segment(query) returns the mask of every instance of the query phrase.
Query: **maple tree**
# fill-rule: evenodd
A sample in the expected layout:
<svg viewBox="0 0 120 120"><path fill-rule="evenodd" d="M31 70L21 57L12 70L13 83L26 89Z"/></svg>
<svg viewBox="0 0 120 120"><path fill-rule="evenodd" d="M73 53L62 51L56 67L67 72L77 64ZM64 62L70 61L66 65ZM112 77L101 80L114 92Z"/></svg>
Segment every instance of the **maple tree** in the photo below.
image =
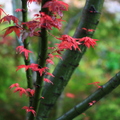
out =
<svg viewBox="0 0 120 120"><path fill-rule="evenodd" d="M14 31L18 39L21 41L22 45L21 44L16 47L16 51L21 54L22 52L23 54L25 64L17 66L16 71L23 68L25 69L27 82L28 84L27 89L23 88L17 83L12 84L9 88L11 89L15 87L13 92L19 92L19 94L22 98L22 94L26 94L29 98L29 107L25 106L21 109L25 109L28 114L27 116L27 120L45 120L48 116L51 109L62 92L67 84L73 72L78 65L87 48L94 47L96 44L97 39L92 39L92 35L94 34L100 15L97 11L101 11L103 4L104 0L100 0L96 1L92 0L87 0L83 12L82 18L80 24L77 29L73 37L65 34L58 37L50 33L50 30L53 30L53 28L61 29L63 20L62 21L63 15L63 11L68 11L69 5L63 1L57 0L21 0L22 4L22 8L17 8L14 12L22 12L22 22L16 17L12 15L7 15L4 10L0 7L0 23L8 22L9 24L14 23L14 26L11 26L4 29L5 33L4 32L3 39L12 32ZM92 84L98 87L98 90L81 103L75 106L75 107L56 120L69 120L74 118L96 103L100 99L108 93L114 89L111 85L112 84L117 86L119 82L118 79L120 79L120 75L119 73L109 81L109 82L102 86L98 86L99 82L89 83L88 85ZM40 49L38 55L37 62L31 64L30 58L30 54L35 54L29 48L29 41L28 37L32 37L36 36L40 38L40 43L38 45ZM35 2L41 5L41 10L33 16L33 20L29 21L27 19L27 5L32 4L30 3ZM48 64L54 64L54 58L59 58L60 60L59 64L56 67L53 73L48 72L49 69ZM48 46L48 40L47 33L59 41L59 43L55 43L53 47ZM36 72L36 80L34 84L32 77L32 72ZM76 97L72 94L67 92L66 96L72 98ZM92 5L94 5L97 10L96 12ZM88 23L88 17L91 20ZM1 18L2 13L5 15ZM116 83L113 81L117 81ZM46 87L42 87L45 85ZM47 52L50 51L50 53ZM101 92L106 91L107 92Z"/></svg>

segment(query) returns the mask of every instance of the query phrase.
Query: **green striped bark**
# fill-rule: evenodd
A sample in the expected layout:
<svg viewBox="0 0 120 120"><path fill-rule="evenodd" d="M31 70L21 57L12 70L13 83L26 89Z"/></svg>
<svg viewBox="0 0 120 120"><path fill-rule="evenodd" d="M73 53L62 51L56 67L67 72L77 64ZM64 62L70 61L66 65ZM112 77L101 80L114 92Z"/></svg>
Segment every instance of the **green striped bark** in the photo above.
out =
<svg viewBox="0 0 120 120"><path fill-rule="evenodd" d="M86 51L86 47L84 46L80 46L80 48L82 52L77 51L73 50L72 51L70 50L65 51L64 55L63 56L63 60L60 61L56 67L53 73L53 75L56 77L52 78L51 76L50 80L54 83L54 85L48 84L44 87L43 93L43 97L46 99L41 100L36 118L36 120L44 120L48 119L48 115L49 115L51 109L55 103L57 99L60 95L62 91L63 91L67 84L76 67L78 66L80 61L82 57ZM82 12L82 14L81 18L80 23L78 26L74 35L75 38L80 38L88 36L91 37L93 36L93 33L89 34L88 34L81 28L94 29L95 31L97 24L98 26L100 16L100 12L101 12L104 0L87 0L84 8Z"/></svg>

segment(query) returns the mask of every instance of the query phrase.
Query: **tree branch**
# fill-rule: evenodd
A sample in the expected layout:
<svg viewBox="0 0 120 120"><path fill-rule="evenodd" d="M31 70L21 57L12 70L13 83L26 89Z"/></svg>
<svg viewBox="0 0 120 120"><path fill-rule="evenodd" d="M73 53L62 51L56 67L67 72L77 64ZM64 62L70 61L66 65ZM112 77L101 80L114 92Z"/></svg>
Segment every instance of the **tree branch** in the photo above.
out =
<svg viewBox="0 0 120 120"><path fill-rule="evenodd" d="M22 15L22 22L27 22L27 0L21 0L22 2L22 10L23 8ZM26 72L27 84L28 86L27 87L32 89L33 87L32 76L32 72L29 68ZM25 39L23 43L24 47L24 48L29 49L28 44L29 46L29 42L28 39ZM30 61L29 56L27 60L26 60L24 56L24 59L25 65L29 65L30 63ZM32 97L28 97L30 98L29 103L30 101L29 105L31 105ZM23 24L23 28L26 29L26 26L24 25Z"/></svg>
<svg viewBox="0 0 120 120"><path fill-rule="evenodd" d="M87 98L82 102L77 105L62 116L55 120L71 120L79 115L85 111L89 108L92 107L88 104L92 101L96 101L95 103L101 99L107 94L111 92L113 90L118 86L120 85L120 72L119 72L105 84L102 86L103 87L98 89Z"/></svg>
<svg viewBox="0 0 120 120"><path fill-rule="evenodd" d="M50 78L54 85L47 84L43 91L43 97L46 98L42 100L40 105L39 106L38 115L37 113L36 120L44 120L48 118L49 113L51 109L55 103L57 99L60 95L62 91L63 91L69 80L75 69L78 65L82 57L86 51L86 47L84 46L80 46L82 52L77 51L73 50L72 51L68 50L64 53L63 58L64 59L60 61L56 67L53 73L53 74L55 77L54 78L52 77ZM92 37L93 33L89 34L88 34L81 28L94 29L94 31L99 22L98 20L100 17L100 12L101 12L104 0L87 0L86 3L86 4L82 12L81 22L80 23L74 35L75 38L81 38L87 36ZM91 8L93 5L96 11L94 11L92 12Z"/></svg>
<svg viewBox="0 0 120 120"><path fill-rule="evenodd" d="M46 66L47 53L48 47L48 45L47 32L46 28L41 28L40 39L40 41L38 45L39 47L38 60L38 64L40 68L42 68ZM37 114L37 109L39 105L41 98L40 98L42 95L42 90L44 75L40 76L40 74L41 73L37 72L37 78L35 84L35 86L37 86L35 89L35 94L32 102L33 102L32 106L33 108L36 112ZM44 8L42 8L41 11L42 12L46 13L47 15L48 13L48 9ZM29 120L34 120L34 116L31 112L30 115ZM42 6L46 3L45 2L50 1L48 0L43 0L42 3L41 7Z"/></svg>

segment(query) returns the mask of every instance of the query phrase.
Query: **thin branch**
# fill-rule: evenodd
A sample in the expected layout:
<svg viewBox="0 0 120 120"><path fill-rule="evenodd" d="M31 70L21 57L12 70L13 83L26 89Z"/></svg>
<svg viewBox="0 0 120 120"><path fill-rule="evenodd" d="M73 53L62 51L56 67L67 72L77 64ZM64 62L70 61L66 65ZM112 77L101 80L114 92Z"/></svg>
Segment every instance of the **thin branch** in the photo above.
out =
<svg viewBox="0 0 120 120"><path fill-rule="evenodd" d="M22 22L27 22L27 0L21 0L22 2L22 9L25 11L22 11ZM29 68L26 72L27 82L28 87L27 85L27 87L32 89L33 87L32 76L32 72ZM28 44L29 46L29 42L28 39L25 39L23 43L24 47L24 48L29 49ZM30 60L28 56L28 59L26 60L24 56L24 59L25 65L29 65L30 64ZM29 100L30 104L29 105L31 106L32 97L28 97L31 99ZM26 29L26 26L23 25L23 28Z"/></svg>
<svg viewBox="0 0 120 120"><path fill-rule="evenodd" d="M38 64L40 68L42 68L46 66L47 53L48 47L48 45L47 32L46 28L41 28L41 30L40 41L38 45L40 49L39 48L38 59ZM42 90L44 75L40 76L40 74L41 73L37 72L37 77L36 81L35 86L37 86L35 89L35 94L32 102L33 102L32 106L36 112L37 114L37 109L41 99L40 97L42 96ZM41 12L46 12L44 13L48 14L48 10L44 8L43 9L42 7ZM34 120L34 116L31 112L29 119L30 120ZM44 1L44 0L42 1L42 5L40 6L42 6L48 1Z"/></svg>
<svg viewBox="0 0 120 120"><path fill-rule="evenodd" d="M101 87L103 88L100 88L93 93L87 98L82 102L77 105L62 116L55 120L71 120L79 115L85 111L89 108L92 107L88 104L92 101L95 101L95 103L101 99L107 94L111 92L113 90L120 85L120 72L119 72L105 84Z"/></svg>

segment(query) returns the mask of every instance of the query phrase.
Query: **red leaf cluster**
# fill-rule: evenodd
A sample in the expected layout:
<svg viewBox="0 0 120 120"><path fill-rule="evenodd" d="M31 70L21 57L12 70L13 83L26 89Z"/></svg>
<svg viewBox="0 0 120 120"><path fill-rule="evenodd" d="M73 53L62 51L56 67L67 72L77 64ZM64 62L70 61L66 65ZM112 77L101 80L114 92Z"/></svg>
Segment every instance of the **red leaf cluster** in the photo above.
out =
<svg viewBox="0 0 120 120"><path fill-rule="evenodd" d="M21 87L20 88L18 83L14 83L16 84L13 84L9 87L10 89L14 87L16 87L14 90L14 92L19 92L21 97L22 95L23 94L27 94L25 95L29 96L27 93L28 91L31 95L32 96L33 96L35 91L35 90L29 88L25 89Z"/></svg>
<svg viewBox="0 0 120 120"><path fill-rule="evenodd" d="M14 90L14 92L19 92L20 96L22 96L22 94L26 94L26 90L24 88L20 87L16 87Z"/></svg>
<svg viewBox="0 0 120 120"><path fill-rule="evenodd" d="M63 15L62 11L67 11L69 6L69 5L62 1L56 0L53 0L46 2L44 6L42 7L44 8L48 8L49 10L50 11L54 13L55 14L57 14L61 17L63 17Z"/></svg>
<svg viewBox="0 0 120 120"><path fill-rule="evenodd" d="M6 30L3 36L3 37L7 37L6 36L14 31L19 38L21 31L22 28L15 25L16 26L11 26L4 29L5 30Z"/></svg>
<svg viewBox="0 0 120 120"><path fill-rule="evenodd" d="M60 29L62 25L61 21L62 22L63 21L61 18L57 19L56 17L52 16L50 16L44 13L45 12L40 12L40 14L37 14L38 17L34 19L40 22L39 23L38 27L41 28L41 27L46 28L52 30L52 26L53 27Z"/></svg>
<svg viewBox="0 0 120 120"><path fill-rule="evenodd" d="M36 116L36 113L34 109L32 108L34 107L29 107L25 106L21 109L25 109L27 113L30 112L32 112L33 115Z"/></svg>
<svg viewBox="0 0 120 120"><path fill-rule="evenodd" d="M40 76L44 75L42 74L45 73L47 69L50 69L47 67L39 68L38 64L35 64L33 63L29 65L21 65L17 67L16 71L17 71L22 68L25 68L25 70L31 69L32 70L40 73Z"/></svg>
<svg viewBox="0 0 120 120"><path fill-rule="evenodd" d="M18 19L18 18L12 15L8 15L4 16L4 17L0 19L0 23L7 22L10 24L12 20L17 26L19 20Z"/></svg>
<svg viewBox="0 0 120 120"><path fill-rule="evenodd" d="M26 60L28 59L28 54L30 53L34 53L32 51L28 50L25 48L23 47L25 46L18 46L16 49L16 51L20 53L20 54L23 53L24 53Z"/></svg>
<svg viewBox="0 0 120 120"><path fill-rule="evenodd" d="M35 90L33 89L28 88L25 90L31 94L31 96L34 96Z"/></svg>
<svg viewBox="0 0 120 120"><path fill-rule="evenodd" d="M89 37L84 37L82 38L78 41L83 42L85 43L83 43L86 47L90 48L90 46L94 47L96 45L96 41L99 41L97 39L93 39Z"/></svg>
<svg viewBox="0 0 120 120"><path fill-rule="evenodd" d="M76 51L78 49L80 51L79 45L81 44L78 40L77 38L74 38L68 35L62 35L62 37L60 38L56 38L62 41L60 44L56 44L59 50L61 51L65 49L69 49L72 50L74 48Z"/></svg>

